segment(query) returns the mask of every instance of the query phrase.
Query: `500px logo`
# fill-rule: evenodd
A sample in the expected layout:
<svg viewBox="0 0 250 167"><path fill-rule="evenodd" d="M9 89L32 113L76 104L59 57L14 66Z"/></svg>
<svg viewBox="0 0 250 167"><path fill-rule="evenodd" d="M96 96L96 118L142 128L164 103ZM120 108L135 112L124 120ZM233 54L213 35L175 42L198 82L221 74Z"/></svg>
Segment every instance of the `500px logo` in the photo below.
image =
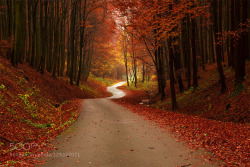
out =
<svg viewBox="0 0 250 167"><path fill-rule="evenodd" d="M39 147L39 144L37 143L10 143L10 148L13 150L29 150L35 147Z"/></svg>

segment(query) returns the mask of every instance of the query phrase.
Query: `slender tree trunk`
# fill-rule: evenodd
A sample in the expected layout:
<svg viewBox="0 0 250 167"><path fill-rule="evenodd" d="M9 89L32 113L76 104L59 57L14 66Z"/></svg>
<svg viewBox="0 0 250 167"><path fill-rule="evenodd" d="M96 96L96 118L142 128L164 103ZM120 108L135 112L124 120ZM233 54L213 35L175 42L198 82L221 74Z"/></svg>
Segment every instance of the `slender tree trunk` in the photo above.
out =
<svg viewBox="0 0 250 167"><path fill-rule="evenodd" d="M83 41L84 43L85 29L85 21L87 20L85 20L87 0L84 0L84 5L83 12L82 16L80 12L80 17L82 21L83 19L83 25L80 29L80 55L79 68L78 73L77 84L79 87L80 79L81 81L82 70L83 62L82 64L83 58L83 48L84 44Z"/></svg>
<svg viewBox="0 0 250 167"><path fill-rule="evenodd" d="M173 55L174 63L174 64L176 76L178 82L179 88L180 93L183 93L184 91L184 87L182 79L182 72L181 68L182 70L181 59L181 55L180 51L173 46L174 48L173 47L174 51L174 57Z"/></svg>
<svg viewBox="0 0 250 167"><path fill-rule="evenodd" d="M249 53L247 53L247 32L241 32L238 46L236 46L238 51L235 56L235 84L236 88L240 87L241 86L245 76L245 59ZM236 12L236 18L234 18L238 20L237 23L246 23L247 21L247 4L248 2L244 0L240 0L240 1L235 2Z"/></svg>
<svg viewBox="0 0 250 167"><path fill-rule="evenodd" d="M70 78L70 84L73 85L74 76L75 60L75 47L74 49L75 45L74 46L75 38L75 31L76 15L76 9L77 1L73 0L72 1L72 3L73 7L71 11L71 25L70 29L71 35L70 33L71 39L71 63Z"/></svg>
<svg viewBox="0 0 250 167"><path fill-rule="evenodd" d="M29 41L29 48L28 50L26 62L30 63L32 55L32 44L33 46L32 40L33 36L32 38L32 30L33 32L32 27L32 4L31 0L28 0L28 25Z"/></svg>
<svg viewBox="0 0 250 167"><path fill-rule="evenodd" d="M25 16L25 1L21 0L15 0L15 38L14 49L14 53L12 57L11 61L14 66L17 66L19 62L21 62L24 57L25 51L25 27L26 23Z"/></svg>
<svg viewBox="0 0 250 167"><path fill-rule="evenodd" d="M39 5L37 5L37 9L34 14L35 14L36 19L35 20L35 30L36 28L35 35L36 37L35 40L36 38L35 45L36 43L35 48L36 56L34 60L34 65L35 63L34 67L38 68L40 63L41 57L41 41L40 34L39 19ZM39 0L38 1L37 3L39 3Z"/></svg>
<svg viewBox="0 0 250 167"><path fill-rule="evenodd" d="M173 57L174 55L173 48L171 40L169 39L168 45L169 47L169 68L170 68L169 72L170 84L171 96L172 106L172 110L174 110L178 108L177 102L176 100L176 96L174 84L174 59L173 61L174 57Z"/></svg>
<svg viewBox="0 0 250 167"><path fill-rule="evenodd" d="M67 37L68 35L68 40L67 45L68 43L67 48L67 70L66 75L69 76L70 76L71 64L71 52L70 54L71 49L70 44L71 44L71 40L70 37L71 39L70 33L71 35L70 29L70 25L69 22L67 27L68 31L68 33Z"/></svg>
<svg viewBox="0 0 250 167"><path fill-rule="evenodd" d="M127 35L126 32L123 36L123 43L122 47L123 45L124 59L126 74L127 86L129 87L130 86L129 83L128 69L128 65L127 50ZM125 25L124 26L125 28Z"/></svg>
<svg viewBox="0 0 250 167"><path fill-rule="evenodd" d="M163 64L163 60L162 49L164 49L160 46L159 45L157 49L156 50L156 54L155 52L157 63L157 67L158 73L157 71L158 85L159 93L161 96L162 101L165 97L165 91L166 83Z"/></svg>
<svg viewBox="0 0 250 167"><path fill-rule="evenodd" d="M134 39L133 35L131 35L131 39L132 41L131 45L132 49L132 55L133 67L134 81L135 81L134 84L136 88L137 86L137 64L135 55L134 44Z"/></svg>
<svg viewBox="0 0 250 167"><path fill-rule="evenodd" d="M8 17L8 33L9 41L12 42L11 39L13 35L13 26L14 28L13 23L14 25L13 16L13 1L11 0L6 0L7 7ZM14 56L13 53L12 49L10 47L7 52L7 58L9 59Z"/></svg>
<svg viewBox="0 0 250 167"><path fill-rule="evenodd" d="M128 66L127 53L124 53L125 64L126 74L127 85L129 88L129 81L128 70Z"/></svg>
<svg viewBox="0 0 250 167"><path fill-rule="evenodd" d="M195 27L195 19L191 19L191 29L192 35L191 40L192 50L193 66L193 86L195 90L198 86L197 70L197 66L196 53L196 45L195 38L196 40Z"/></svg>
<svg viewBox="0 0 250 167"><path fill-rule="evenodd" d="M53 77L56 77L58 63L59 61L59 24L60 26L59 19L59 1L56 1L54 2L55 6L55 18L56 18L54 26L54 49L53 58L52 65L53 69L52 74Z"/></svg>
<svg viewBox="0 0 250 167"><path fill-rule="evenodd" d="M230 27L231 31L234 31L235 29L235 21L238 21L236 20L235 19L235 1L233 0L229 3L231 3L231 7L230 16L231 14L230 21ZM230 64L234 70L235 67L234 56L235 50L234 43L234 39L232 38L230 38L230 62L231 62Z"/></svg>
<svg viewBox="0 0 250 167"><path fill-rule="evenodd" d="M41 41L41 52L42 52L39 68L40 73L43 74L44 74L45 67L46 61L47 50L46 45L46 41L45 43L46 38L45 37L47 33L47 18L48 20L47 13L47 8L48 2L46 1L41 1L40 4L40 25L41 29L40 33ZM45 14L45 18L44 16Z"/></svg>
<svg viewBox="0 0 250 167"><path fill-rule="evenodd" d="M219 0L219 3L216 2L218 2L217 0L213 0L212 6L213 8L214 26L215 39L216 43L216 48L217 66L220 78L221 88L221 93L224 93L226 89L225 77L224 74L221 62L222 60L221 53L221 45L217 44L218 34L222 30L221 27L221 10L220 12L221 6L221 1Z"/></svg>
<svg viewBox="0 0 250 167"><path fill-rule="evenodd" d="M203 37L202 39L203 34L202 36L203 32L202 34L203 29L201 16L198 20L199 20L199 24L198 22L199 25L197 25L199 28L199 39L200 49L201 55L200 55L202 63L201 63L203 71L205 71L205 61L204 50Z"/></svg>
<svg viewBox="0 0 250 167"><path fill-rule="evenodd" d="M227 30L231 31L233 27L232 28L232 23L231 19L233 14L232 12L233 12L232 8L233 2L231 1L227 2L229 3L228 6L228 14L227 12L228 18L228 27L229 29ZM231 67L232 65L232 57L231 59L232 55L232 43L233 45L232 40L232 39L230 36L229 41L229 42L228 46L229 44L228 48L229 46L228 59L228 67Z"/></svg>
<svg viewBox="0 0 250 167"><path fill-rule="evenodd" d="M36 63L35 63L37 55L36 53L38 52L36 52L37 38L36 40L37 36L37 17L36 13L38 4L38 2L39 1L35 0L31 2L32 4L32 24L33 22L32 26L33 24L32 39L32 49L31 58L30 65L33 67L35 67Z"/></svg>
<svg viewBox="0 0 250 167"><path fill-rule="evenodd" d="M52 73L53 69L53 52L54 48L53 50L54 38L54 32L55 16L54 7L54 3L50 3L50 16L51 18L48 23L49 23L48 30L47 29L48 35L49 36L47 36L49 40L48 43L48 55L49 55L47 59L47 71L51 73Z"/></svg>
<svg viewBox="0 0 250 167"><path fill-rule="evenodd" d="M65 39L66 41L65 36L65 20L61 22L61 40L63 43L61 45L61 64L60 75L61 77L64 76L65 62Z"/></svg>
<svg viewBox="0 0 250 167"><path fill-rule="evenodd" d="M187 45L187 50L186 50L187 52L185 60L186 72L186 78L188 85L187 89L188 87L188 90L191 86L191 71L190 60L191 54L190 47L191 49L190 36L190 20L189 16L187 16L186 29L187 33L186 44L184 45Z"/></svg>
<svg viewBox="0 0 250 167"><path fill-rule="evenodd" d="M143 66L142 71L143 69L142 74L142 81L144 84L145 80L145 76L146 74L145 67L145 63L143 61Z"/></svg>

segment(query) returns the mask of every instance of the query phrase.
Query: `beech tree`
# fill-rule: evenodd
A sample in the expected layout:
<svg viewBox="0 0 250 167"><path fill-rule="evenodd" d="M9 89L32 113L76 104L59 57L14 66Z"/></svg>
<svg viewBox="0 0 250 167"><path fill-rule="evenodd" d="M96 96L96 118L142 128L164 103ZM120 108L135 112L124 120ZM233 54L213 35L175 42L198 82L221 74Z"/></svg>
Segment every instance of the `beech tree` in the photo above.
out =
<svg viewBox="0 0 250 167"><path fill-rule="evenodd" d="M87 81L91 72L105 76L113 74L116 68L113 51L117 42L114 34L120 34L120 43L122 47L127 84L129 87L131 81L137 86L140 79L145 82L150 68L157 75L158 93L163 100L168 93L171 94L173 110L177 108L175 84L178 83L179 90L182 94L186 90L196 91L199 87L200 74L206 70L206 66L213 64L217 66L221 88L221 93L226 93L226 78L224 72L224 66L228 66L235 71L235 89L243 89L242 82L246 77L245 61L250 59L249 52L250 35L249 30L249 0L170 0L166 1L160 0L111 0L107 1L97 0L25 0L0 0L0 19L0 47L6 49L6 56L15 67L20 63L26 63L36 69L42 74L48 72L54 77L66 76L70 78L70 83L79 85L82 80ZM166 92L166 86L169 80L170 92ZM99 64L106 73L97 68ZM98 55L104 55L100 59Z"/></svg>
<svg viewBox="0 0 250 167"><path fill-rule="evenodd" d="M0 25L0 42L7 41L5 46L8 50L7 58L10 58L13 65L17 67L19 63L28 63L42 74L46 72L51 73L53 77L57 77L66 75L70 77L70 83L79 85L81 80L87 80L89 75L93 52L95 34L97 32L90 23L90 19L97 18L96 13L98 9L105 10L105 4L103 1L79 0L53 0L49 1L45 0L19 0L15 1L11 0L0 0L1 9L0 21L5 23Z"/></svg>
<svg viewBox="0 0 250 167"><path fill-rule="evenodd" d="M165 1L159 0L155 1L149 0L142 0L138 1L132 0L119 0L112 3L119 10L121 17L127 18L128 26L131 27L136 34L133 34L138 37L147 49L148 55L154 63L158 80L158 92L163 99L165 96L166 79L170 81L172 104L173 109L177 108L174 83L177 79L179 86L179 91L183 92L184 88L189 89L191 88L195 90L200 85L198 84L199 74L203 71L198 71L199 67L204 71L206 68L206 64L212 64L216 62L220 79L221 89L221 94L226 91L226 80L223 69L225 62L235 70L235 84L237 88L244 79L245 73L245 60L250 58L247 54L249 51L247 46L249 42L249 14L248 10L249 4L246 0L234 1L216 0L193 0L189 1L183 0L175 0ZM185 74L185 79L186 83L182 81L183 74ZM167 78L166 72L169 74Z"/></svg>

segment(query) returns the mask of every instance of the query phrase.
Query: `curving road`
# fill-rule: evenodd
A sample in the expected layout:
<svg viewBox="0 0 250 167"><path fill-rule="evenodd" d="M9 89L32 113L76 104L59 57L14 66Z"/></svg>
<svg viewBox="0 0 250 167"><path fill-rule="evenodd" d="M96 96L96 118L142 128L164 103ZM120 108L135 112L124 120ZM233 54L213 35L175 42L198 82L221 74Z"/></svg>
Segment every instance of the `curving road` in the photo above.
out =
<svg viewBox="0 0 250 167"><path fill-rule="evenodd" d="M114 94L111 98L93 99L84 100L82 104L83 109L81 111L78 120L60 136L54 141L55 145L57 149L52 151L52 157L50 157L44 166L47 167L128 167L180 167L202 166L204 167L219 166L215 164L209 164L209 162L195 157L199 157L206 154L204 151L196 151L194 152L186 147L180 142L165 131L159 128L153 123L144 119L136 114L129 111L123 107L113 102L110 99L121 97L126 94L115 88L123 84L122 82L107 89Z"/></svg>
<svg viewBox="0 0 250 167"><path fill-rule="evenodd" d="M121 98L125 96L125 93L121 90L117 89L117 87L119 87L126 83L127 82L122 82L118 83L114 85L107 88L107 91L111 92L113 95L113 96L107 98L110 99L114 99Z"/></svg>

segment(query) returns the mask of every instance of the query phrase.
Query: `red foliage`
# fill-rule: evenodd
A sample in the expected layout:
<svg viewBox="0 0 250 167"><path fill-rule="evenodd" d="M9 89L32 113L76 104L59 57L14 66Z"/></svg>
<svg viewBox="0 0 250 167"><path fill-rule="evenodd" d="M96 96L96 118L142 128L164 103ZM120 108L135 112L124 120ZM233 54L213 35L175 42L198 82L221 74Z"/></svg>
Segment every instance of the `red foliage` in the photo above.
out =
<svg viewBox="0 0 250 167"><path fill-rule="evenodd" d="M1 57L0 58L0 126L0 165L25 166L31 166L38 163L39 156L43 156L52 146L48 147L48 143L57 136L76 120L79 114L80 102L82 100L75 100L78 99L102 97L110 96L110 94L106 92L106 88L94 82L83 83L95 91L94 95L91 91L83 90L76 86L72 86L63 78L54 78L47 73L42 75L32 68L26 65L20 65L17 67L13 67L9 61ZM24 144L27 143L26 148L33 144L36 146L28 149L19 149L20 143ZM15 145L19 146L17 149L12 150Z"/></svg>

